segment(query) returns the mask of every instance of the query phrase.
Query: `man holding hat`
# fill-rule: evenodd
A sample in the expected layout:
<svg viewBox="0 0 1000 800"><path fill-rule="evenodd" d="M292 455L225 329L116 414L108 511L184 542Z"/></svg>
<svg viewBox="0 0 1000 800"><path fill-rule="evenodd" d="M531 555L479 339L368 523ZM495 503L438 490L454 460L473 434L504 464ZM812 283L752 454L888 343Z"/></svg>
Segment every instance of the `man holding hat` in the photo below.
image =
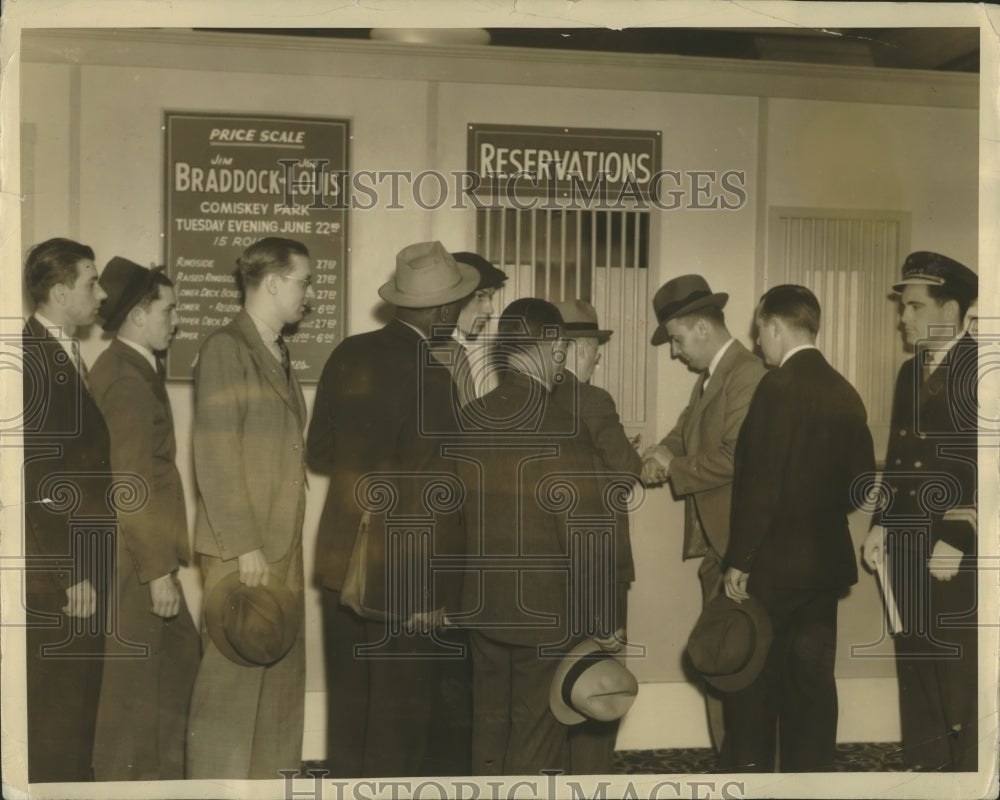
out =
<svg viewBox="0 0 1000 800"><path fill-rule="evenodd" d="M904 262L901 281L892 288L901 295L901 323L906 343L916 354L903 364L897 377L883 480L889 491L884 494L888 502L877 510L862 550L865 563L888 581L896 600L901 628L893 631L896 654L903 755L907 767L917 770L976 771L978 762L977 649L977 516L978 348L965 320L978 295L978 277L970 269L946 256L931 252L914 252ZM948 480L944 503L931 490Z"/></svg>
<svg viewBox="0 0 1000 800"><path fill-rule="evenodd" d="M305 503L305 469L303 431L306 419L305 403L281 330L302 320L311 292L312 271L307 247L297 241L268 236L245 249L236 264L246 303L231 322L204 339L194 371L194 463L198 494L194 541L204 582L204 653L195 683L189 716L186 771L188 778L276 779L279 770L300 768L304 714L305 645L302 618L304 594L301 535ZM228 636L245 637L248 620L260 624L260 634L270 638L274 625L297 630L287 651L264 649L254 662L250 648L234 648ZM295 611L275 621L274 614L241 614L245 596L239 588L252 589L262 608L283 608L277 597L291 591ZM229 624L213 625L209 613L218 604L231 608Z"/></svg>
<svg viewBox="0 0 1000 800"><path fill-rule="evenodd" d="M726 734L719 765L725 771L774 771L776 738L780 740L780 767L783 772L830 771L834 769L838 707L834 674L838 600L857 579L857 565L847 517L866 498L857 487L874 476L874 453L864 405L854 388L826 360L814 344L820 327L820 304L808 287L779 284L764 294L757 307L756 321L761 349L772 370L759 383L738 438L735 452L730 540L726 553L725 593L728 599L739 602L759 601L769 616L774 636L761 673L745 688L725 695Z"/></svg>
<svg viewBox="0 0 1000 800"><path fill-rule="evenodd" d="M187 520L181 479L175 463L176 451L172 413L164 382L165 371L159 356L167 350L177 327L176 298L171 280L160 270L151 270L117 256L105 266L98 282L107 295L100 307L104 330L116 334L109 347L98 357L90 373L90 387L107 424L111 441L111 462L114 473L140 476L148 493L141 508L120 515L116 570L117 601L114 629L107 638L105 664L94 744L94 771L96 781L182 779L184 775L184 739L191 692L200 657L200 640L176 576L178 567L189 560ZM138 645L148 649L144 657L135 657Z"/></svg>
<svg viewBox="0 0 1000 800"><path fill-rule="evenodd" d="M402 572L426 581L431 569L430 557L464 554L465 537L458 509L444 510L433 493L423 491L433 481L445 482L456 473L453 459L442 454L442 446L456 430L453 383L448 369L431 356L431 338L448 337L482 277L474 267L456 261L438 241L413 244L398 252L394 276L379 289L380 298L395 307L394 319L379 330L347 337L331 354L318 383L315 408L307 436L309 467L331 477L318 531L316 569L321 584L328 699L328 770L335 777L468 774L469 705L468 662L453 634L441 630L444 610L456 607L458 576L431 577L413 606L411 594L389 593ZM430 538L429 549L390 569L387 560L394 543L414 530L416 517ZM376 592L359 603L350 590L360 571ZM375 504L371 481L385 488L385 504Z"/></svg>
<svg viewBox="0 0 1000 800"><path fill-rule="evenodd" d="M725 293L713 293L705 279L698 275L683 275L666 282L652 298L658 325L651 340L654 347L669 342L671 356L697 375L688 404L667 436L643 453L643 480L649 487L670 480L675 494L685 499L683 559L702 557L698 573L702 589L703 606L719 595L722 585L722 560L729 542L733 455L737 438L755 389L766 371L758 358L732 337L726 326L723 310L729 296ZM711 686L705 689L710 733L714 746L720 751L724 735L721 699Z"/></svg>

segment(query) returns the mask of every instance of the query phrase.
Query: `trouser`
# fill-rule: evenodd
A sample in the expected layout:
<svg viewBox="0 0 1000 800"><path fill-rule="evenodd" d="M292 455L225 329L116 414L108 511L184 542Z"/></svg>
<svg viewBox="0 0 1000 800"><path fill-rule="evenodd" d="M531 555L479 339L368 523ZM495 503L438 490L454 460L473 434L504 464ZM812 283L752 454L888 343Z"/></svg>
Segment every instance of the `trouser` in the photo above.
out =
<svg viewBox="0 0 1000 800"><path fill-rule="evenodd" d="M710 545L699 566L698 575L702 590L703 608L712 600L721 594L723 589L723 578L722 559ZM716 752L721 753L724 741L725 731L722 694L708 683L703 683L705 693L707 717L711 739Z"/></svg>
<svg viewBox="0 0 1000 800"><path fill-rule="evenodd" d="M763 589L755 587L753 592L769 613L773 630L772 642L763 670L749 686L724 697L726 736L719 764L725 772L766 772L775 770L776 741L780 736L780 766L782 772L832 771L835 759L838 707L834 668L835 663L838 590Z"/></svg>

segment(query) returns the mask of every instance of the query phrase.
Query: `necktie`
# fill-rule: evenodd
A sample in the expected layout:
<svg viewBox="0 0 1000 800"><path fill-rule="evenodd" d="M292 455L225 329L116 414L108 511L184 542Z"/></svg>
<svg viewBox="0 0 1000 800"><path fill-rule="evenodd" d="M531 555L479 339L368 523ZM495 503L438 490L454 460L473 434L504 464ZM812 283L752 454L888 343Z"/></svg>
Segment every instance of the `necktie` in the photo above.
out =
<svg viewBox="0 0 1000 800"><path fill-rule="evenodd" d="M162 359L156 357L156 369L157 375L161 383L165 383L166 377L166 370L165 365Z"/></svg>
<svg viewBox="0 0 1000 800"><path fill-rule="evenodd" d="M291 369L290 364L290 356L288 348L284 341L283 337L279 335L276 340L276 344L281 355L281 364L286 376L286 380L290 380Z"/></svg>
<svg viewBox="0 0 1000 800"><path fill-rule="evenodd" d="M88 369L82 357L80 349L79 342L73 340L72 347L75 357L75 363L83 385L89 393L90 389L88 377Z"/></svg>

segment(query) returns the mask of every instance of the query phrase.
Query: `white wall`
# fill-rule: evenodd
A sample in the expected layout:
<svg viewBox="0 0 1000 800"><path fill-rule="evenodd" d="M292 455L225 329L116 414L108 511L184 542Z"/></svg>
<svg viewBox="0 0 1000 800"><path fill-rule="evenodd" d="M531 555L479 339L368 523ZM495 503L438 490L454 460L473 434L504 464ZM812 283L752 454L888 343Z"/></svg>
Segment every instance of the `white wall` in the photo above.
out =
<svg viewBox="0 0 1000 800"><path fill-rule="evenodd" d="M754 279L767 204L903 209L913 214L913 248L941 249L974 266L977 240L977 112L973 109L896 105L898 97L887 94L884 104L813 99L813 89L760 104L772 84L787 87L789 75L763 71L752 92L720 92L717 61L711 90L695 91L699 61L627 58L623 70L561 54L553 71L514 68L521 56L469 56L436 78L441 52L324 42L322 55L314 44L193 33L158 43L139 33L118 36L113 51L85 40L70 64L62 47L40 45L22 66L25 188L33 192L24 205L23 247L53 235L67 235L93 245L100 265L117 253L141 263L163 260L163 117L165 110L345 117L351 119L350 169L460 170L466 167L466 125L471 122L662 130L664 169L745 171L749 202L739 211L671 210L651 213L651 289L678 273L701 272L716 290L731 293L727 314L732 332L745 341L755 297ZM662 489L650 493L632 526L638 576L630 597L630 636L648 647L647 656L632 667L645 687L623 730L621 746L707 745L707 735L696 698L681 669L680 654L701 605L695 562L681 563L682 506ZM376 288L391 274L396 250L411 242L440 237L453 250L475 247L475 222L472 210L422 211L411 204L404 210L353 211L349 221L347 334L375 328ZM892 662L884 641L873 651L882 658L852 658L850 647L880 639L880 607L873 583L865 574L842 606L838 672L848 701L842 716L841 739L896 737ZM649 356L655 395L643 441L655 441L669 430L687 399L694 378L662 348ZM322 757L322 672L318 596L312 592L307 611L309 716L306 757ZM175 412L180 465L193 517L193 486L190 462L191 388L177 382L168 388ZM305 539L308 571L325 484L314 477L309 492ZM870 98L877 77L871 69L856 78L859 97ZM193 609L199 606L197 575L189 569L183 579ZM663 726L664 703L684 709L682 724ZM83 347L90 364L106 342L94 331ZM885 724L873 726L852 710L856 701ZM740 63L732 75L746 87L749 68ZM851 81L841 70L836 92L850 92ZM856 536L862 535L865 520L855 520ZM824 85L818 72L809 87Z"/></svg>

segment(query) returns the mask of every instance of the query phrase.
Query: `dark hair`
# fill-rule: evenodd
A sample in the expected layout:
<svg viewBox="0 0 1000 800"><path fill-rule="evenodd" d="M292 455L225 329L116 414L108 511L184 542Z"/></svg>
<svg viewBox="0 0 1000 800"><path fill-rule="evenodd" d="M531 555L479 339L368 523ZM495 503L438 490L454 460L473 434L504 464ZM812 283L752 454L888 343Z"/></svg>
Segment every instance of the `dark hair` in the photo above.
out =
<svg viewBox="0 0 1000 800"><path fill-rule="evenodd" d="M27 256L25 264L25 283L35 305L48 301L50 291L53 286L60 284L72 287L79 275L78 263L83 260L94 260L94 251L90 247L65 238L52 238L32 247Z"/></svg>
<svg viewBox="0 0 1000 800"><path fill-rule="evenodd" d="M164 286L173 287L173 281L165 274L163 266L151 270L145 292L136 303L135 307L147 308L153 302L159 299L160 295L160 288Z"/></svg>
<svg viewBox="0 0 1000 800"><path fill-rule="evenodd" d="M723 309L713 305L709 305L684 314L673 319L680 321L689 329L698 319L703 319L717 327L725 327L725 319Z"/></svg>
<svg viewBox="0 0 1000 800"><path fill-rule="evenodd" d="M766 322L772 317L778 317L791 327L807 331L813 336L818 335L820 324L820 305L814 293L804 286L789 284L774 286L762 296L759 302L757 313L761 320Z"/></svg>
<svg viewBox="0 0 1000 800"><path fill-rule="evenodd" d="M267 275L272 273L287 274L291 268L290 262L293 255L309 256L309 252L305 245L297 241L278 237L268 237L258 241L246 248L237 260L240 278L244 287L257 287Z"/></svg>
<svg viewBox="0 0 1000 800"><path fill-rule="evenodd" d="M948 300L953 300L959 305L959 319L963 320L969 307L976 297L971 289L956 281L948 281L944 284L939 286L935 285L927 285L928 296L936 302L938 306L943 306Z"/></svg>

